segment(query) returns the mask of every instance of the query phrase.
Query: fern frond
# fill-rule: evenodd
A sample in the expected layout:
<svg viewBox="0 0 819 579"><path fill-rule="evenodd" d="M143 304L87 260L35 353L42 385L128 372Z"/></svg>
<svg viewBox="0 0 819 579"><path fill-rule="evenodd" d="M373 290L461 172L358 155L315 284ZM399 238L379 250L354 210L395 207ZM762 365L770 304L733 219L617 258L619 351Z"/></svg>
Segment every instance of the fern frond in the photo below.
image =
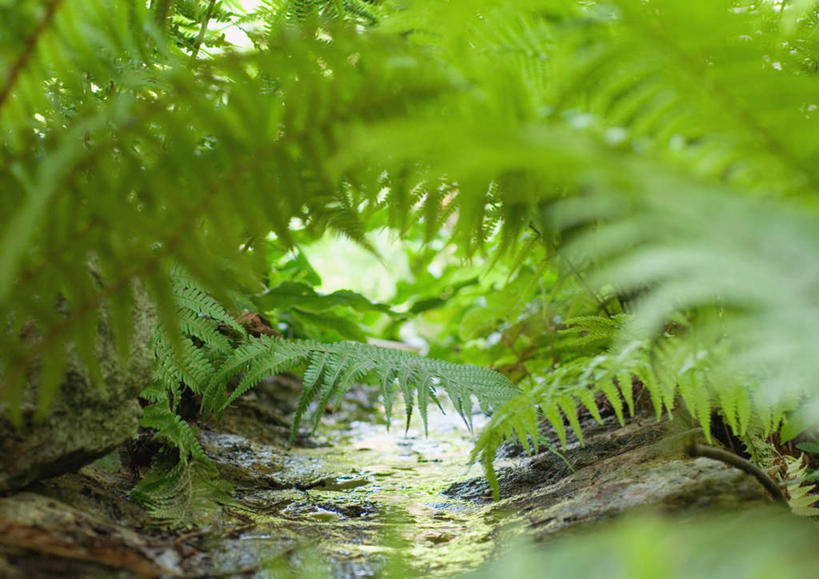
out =
<svg viewBox="0 0 819 579"><path fill-rule="evenodd" d="M540 435L537 417L542 414L554 430L563 448L568 444L566 421L580 444L584 442L579 416L578 402L584 406L596 421L602 422L602 416L595 397L600 394L608 399L619 421L623 423L623 399L633 415L632 375L640 379L649 392L658 417L666 410L671 411L677 391L676 386L668 392L663 391L664 386L654 379L648 363L652 350L647 342L636 342L617 350L591 357L581 355L554 368L536 385L526 388L496 410L476 442L471 455L471 462L480 461L494 494L497 499L499 489L492 462L499 446L508 438L517 438L528 449L527 438L537 441ZM694 370L688 367L679 374L683 383ZM697 393L697 401L710 410ZM671 396L671 402L665 403L665 396ZM618 389L614 383L628 385ZM707 393L703 384L696 385Z"/></svg>
<svg viewBox="0 0 819 579"><path fill-rule="evenodd" d="M330 229L363 243L375 211L384 224L405 232L417 221L428 239L441 227L454 236L466 256L476 254L496 235L501 249L517 247L531 223L546 246L588 273L593 290L636 298L635 316L622 332L571 304L560 316L573 318L557 336L564 355L523 400L537 404L566 444L565 421L578 433L578 401L597 417L595 395L604 394L622 421L623 405L634 413L633 383L642 382L658 415L672 410L678 394L702 426L712 408L722 411L732 429L774 431L787 410L802 406L811 423L818 423L815 343L819 343L816 272L819 247L815 193L819 179L817 124L819 21L809 2L785 5L750 0L681 2L537 0L383 3L325 0L269 0L259 12L267 31L253 34L254 49L218 52L190 63L202 17L201 2L157 3L86 0L4 4L0 23L0 223L1 400L19 425L27 379L42 365L41 405L55 396L68 347L96 374L95 329L110 304L122 359L126 358L134 283L139 280L155 301L164 336L155 342L162 372L149 395L164 387L175 402L184 386L202 392L204 408L219 411L269 373L302 366L310 373L297 419L317 396L321 407L366 374L377 374L388 411L396 385L410 414L416 408L425 419L428 404L444 391L467 422L475 404L513 407L515 389L492 373L348 345L249 339L231 353L216 324L236 325L208 294L221 298L237 286L256 287L257 273L268 267L259 241L272 231L285 247L295 243L290 220L300 219L311 236ZM534 436L532 412L507 412L493 424L503 436ZM473 312L462 336L472 338L487 334L491 324L476 324L484 310ZM203 289L176 283L170 262L180 263ZM486 465L499 437L488 433L479 455ZM686 320L678 336L668 323L675 315ZM238 385L228 393L228 379L241 375Z"/></svg>
<svg viewBox="0 0 819 579"><path fill-rule="evenodd" d="M310 401L316 396L321 397L315 413L316 421L333 396L339 396L357 380L377 372L383 391L391 388L394 379L402 393L409 415L416 403L425 425L427 408L439 389L447 393L459 413L468 424L476 400L482 409L488 410L510 398L517 390L516 386L501 374L480 367L424 358L408 352L354 343L343 342L326 344L305 340L286 340L281 338L264 336L252 340L237 349L214 375L206 391L206 398L213 398L230 377L242 373L243 377L238 385L217 410L221 412L231 403L265 377L306 364L305 385L294 420L294 429L298 427Z"/></svg>
<svg viewBox="0 0 819 579"><path fill-rule="evenodd" d="M611 317L603 316L578 316L570 318L562 322L563 327L559 330L560 334L570 339L573 347L578 349L587 347L593 350L605 349L612 344L623 326L627 318L623 313Z"/></svg>
<svg viewBox="0 0 819 579"><path fill-rule="evenodd" d="M216 469L211 463L195 460L190 462L159 458L131 492L131 498L146 507L154 520L173 526L191 527L200 522L205 514L230 501L231 484L218 478Z"/></svg>
<svg viewBox="0 0 819 579"><path fill-rule="evenodd" d="M786 473L781 477L787 485L788 503L794 515L812 517L819 516L819 508L813 506L819 499L814 493L817 484L804 482L808 472L808 465L804 463L804 455L797 457L783 455L786 466Z"/></svg>
<svg viewBox="0 0 819 579"><path fill-rule="evenodd" d="M188 338L182 341L181 359L174 352L166 339L161 336L156 336L154 340L154 349L157 361L155 375L161 375L163 380L172 380L178 382L182 382L195 392L202 393L216 370L204 351L195 345Z"/></svg>
<svg viewBox="0 0 819 579"><path fill-rule="evenodd" d="M264 378L284 371L299 367L308 357L309 351L293 343L284 341L275 348L271 348L271 341L278 338L263 336L251 340L236 349L233 353L212 376L205 391L203 399L203 409L221 412L231 403ZM240 373L244 374L241 381L232 393L228 394L225 387L227 380Z"/></svg>
<svg viewBox="0 0 819 579"><path fill-rule="evenodd" d="M171 272L171 277L175 300L179 308L194 313L200 317L206 317L229 326L241 335L245 335L245 330L236 320L225 311L224 307L203 290L200 283L176 266ZM201 339L201 336L195 336Z"/></svg>
<svg viewBox="0 0 819 579"><path fill-rule="evenodd" d="M215 320L206 318L202 314L190 309L180 309L178 312L179 323L182 334L196 339L200 341L205 345L220 353L227 354L231 351L231 345L229 339L223 334L218 331L218 325Z"/></svg>
<svg viewBox="0 0 819 579"><path fill-rule="evenodd" d="M186 56L166 46L146 6L118 1L108 3L82 0L61 4L30 48L21 42L5 48L31 52L0 109L3 140L0 182L8 194L0 203L4 228L0 261L0 317L5 325L11 319L49 329L47 339L32 343L17 342L2 354L5 400L19 399L25 373L32 365L69 341L86 353L93 351L89 330L100 307L111 300L121 312L129 305L132 281L141 279L157 301L159 315L174 350L181 355L167 265L173 255L212 295L223 296L238 284L250 285L264 259L263 252L238 252L247 238L263 239L272 228L284 244L290 242L289 219L299 216L312 228L331 227L363 242L361 219L350 195L342 194L343 171L331 163L335 151L344 146L342 136L364 119L388 118L447 89L450 82L432 68L428 74L420 64L425 58L399 39L358 34L353 24L342 19L332 24L332 44L309 33L280 27L267 40L271 48L244 55L227 54L197 61L195 71L188 70ZM73 288L70 318L55 324L55 316L40 304L55 302L61 289ZM107 275L102 286L80 283L92 256ZM12 20L3 22L2 38L18 39ZM230 324L230 320L198 303L208 316ZM128 325L121 322L119 342L127 343ZM189 292L181 299L196 300L202 297ZM408 62L419 74L406 75ZM93 355L83 356L93 369Z"/></svg>
<svg viewBox="0 0 819 579"><path fill-rule="evenodd" d="M815 215L765 202L750 202L729 193L712 191L708 194L688 194L684 200L673 196L644 198L640 218L618 218L577 243L606 265L594 279L642 294L636 308L634 320L627 326L627 335L644 337L662 332L665 323L678 311L697 311L697 334L719 346L721 362L712 362L711 372L719 370L722 381L727 376L742 377L752 389L752 397L768 398L765 406L774 412L768 423L773 428L781 411L801 397L812 398L809 377L816 372L815 357L809 355L805 346L819 338L813 319L819 319L819 311L811 298L816 285L803 274L819 248ZM680 350L696 353L705 350L682 340ZM759 382L764 394L752 387ZM685 355L675 363L682 367Z"/></svg>
<svg viewBox="0 0 819 579"><path fill-rule="evenodd" d="M198 460L206 462L207 458L193 428L172 410L164 399L146 407L143 411L143 415L140 421L140 425L146 428L151 428L156 430L159 439L170 446L178 449L181 462L186 463L192 460Z"/></svg>

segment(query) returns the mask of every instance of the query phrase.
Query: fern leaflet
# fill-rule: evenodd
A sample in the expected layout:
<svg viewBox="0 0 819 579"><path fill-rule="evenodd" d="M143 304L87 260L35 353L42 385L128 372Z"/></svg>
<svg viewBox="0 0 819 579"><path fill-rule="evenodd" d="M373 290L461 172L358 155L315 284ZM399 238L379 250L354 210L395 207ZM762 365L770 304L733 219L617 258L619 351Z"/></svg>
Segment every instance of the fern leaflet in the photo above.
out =
<svg viewBox="0 0 819 579"><path fill-rule="evenodd" d="M304 388L294 420L293 433L298 428L310 402L318 395L320 403L314 413L314 429L320 415L333 397L342 395L356 381L370 376L377 378L382 388L386 410L389 420L393 400L391 391L396 382L402 394L409 416L416 404L425 426L427 422L427 407L440 390L445 392L468 425L476 400L482 410L489 411L518 393L518 388L502 374L475 366L429 359L404 351L346 342L324 344L308 340L287 340L277 337L264 336L251 339L244 345L236 349L213 376L206 390L206 398L212 401L220 400L221 404L212 408L221 413L236 399L268 375L304 367ZM232 392L228 393L225 386L230 377L242 374L242 379Z"/></svg>

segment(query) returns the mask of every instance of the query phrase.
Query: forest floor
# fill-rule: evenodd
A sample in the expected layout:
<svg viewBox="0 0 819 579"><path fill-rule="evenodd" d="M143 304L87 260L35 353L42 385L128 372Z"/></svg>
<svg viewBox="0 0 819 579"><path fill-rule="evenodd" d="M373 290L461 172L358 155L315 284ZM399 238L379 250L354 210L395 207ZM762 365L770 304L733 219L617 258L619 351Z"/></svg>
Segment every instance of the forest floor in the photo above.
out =
<svg viewBox="0 0 819 579"><path fill-rule="evenodd" d="M584 447L572 438L561 457L547 450L531 457L516 443L502 446L498 463L502 500L494 502L479 467L466 465L473 439L456 413L431 412L428 437L416 416L406 434L395 417L389 431L374 388L355 388L340 405L325 414L314 436L299 436L291 447L287 444L290 420L301 383L285 375L264 383L243 398L220 420L201 424L201 441L222 476L233 484L232 500L213 514L173 529L159 527L126 495L140 473L133 446L73 473L38 483L20 493L0 499L0 576L130 577L134 576L209 577L330 576L334 577L405 576L414 571L425 576L450 576L474 569L506 545L508 536L525 533L545 540L643 508L678 513L749 508L769 502L763 489L750 477L717 462L683 457L681 425L640 413L621 428L609 414L600 425L584 417Z"/></svg>

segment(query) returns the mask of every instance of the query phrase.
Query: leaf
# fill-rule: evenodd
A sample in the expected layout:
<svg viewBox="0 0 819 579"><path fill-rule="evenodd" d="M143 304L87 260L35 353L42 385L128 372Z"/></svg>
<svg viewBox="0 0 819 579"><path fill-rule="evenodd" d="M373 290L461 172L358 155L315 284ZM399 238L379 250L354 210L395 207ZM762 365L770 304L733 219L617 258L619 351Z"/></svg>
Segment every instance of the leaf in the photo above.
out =
<svg viewBox="0 0 819 579"><path fill-rule="evenodd" d="M598 388L605 394L606 398L610 403L620 425L624 426L623 404L620 394L610 379L606 377L597 384Z"/></svg>
<svg viewBox="0 0 819 579"><path fill-rule="evenodd" d="M566 432L563 423L563 418L560 413L557 402L555 401L545 404L541 403L541 407L545 415L555 430L564 449L566 448L567 441Z"/></svg>
<svg viewBox="0 0 819 579"><path fill-rule="evenodd" d="M396 315L388 305L372 302L358 293L348 290L340 290L324 295L318 294L309 284L289 281L282 283L259 296L255 296L253 302L260 311L273 311L294 308L315 313L321 313L336 307L345 307L355 311L362 312L374 311L388 314L392 316Z"/></svg>
<svg viewBox="0 0 819 579"><path fill-rule="evenodd" d="M483 337L496 330L502 325L502 321L496 318L492 309L484 307L480 307L468 311L464 316L459 327L458 335L461 340L469 340L478 337Z"/></svg>

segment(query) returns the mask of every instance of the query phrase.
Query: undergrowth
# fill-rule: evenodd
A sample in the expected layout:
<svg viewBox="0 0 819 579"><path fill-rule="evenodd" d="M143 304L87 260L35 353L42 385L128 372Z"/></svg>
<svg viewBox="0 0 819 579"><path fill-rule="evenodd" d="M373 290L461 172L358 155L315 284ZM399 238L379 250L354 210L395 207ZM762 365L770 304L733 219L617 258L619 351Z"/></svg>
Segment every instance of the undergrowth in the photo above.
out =
<svg viewBox="0 0 819 579"><path fill-rule="evenodd" d="M492 458L502 439L535 437L541 417L560 433L577 425L580 406L596 416L595 396L604 396L622 422L631 409L630 386L643 383L658 414L670 411L678 397L707 434L708 417L716 410L738 437L751 427L786 440L819 425L819 359L818 204L819 11L815 2L627 0L463 0L448 2L268 1L251 10L212 1L51 0L0 4L0 326L0 397L11 422L22 426L25 393L38 388L43 407L61 387L68 352L75 349L92 376L99 374L95 350L99 313L109 309L122 363L128 359L136 281L149 291L162 325L153 344L159 363L143 421L177 450L179 468L204 462L193 428L176 413L185 389L202 398L202 411L218 413L267 374L299 368L307 380L296 423L316 397L322 407L357 380L375 379L389 408L394 382L409 409L425 412L444 392L468 422L474 404L495 411L473 454L493 481ZM340 342L249 336L222 308L236 292L252 302L271 269L271 244L288 253L328 232L340 234L377 253L368 233L386 227L425 247L413 257L407 313L442 327L432 348L447 362ZM351 316L297 307L315 296L295 296L291 318L306 327L326 321L340 334L365 333ZM484 273L464 280L451 271L435 276L436 257L481 261ZM402 320L380 326L389 339L398 337ZM30 326L40 329L42 339L20 340ZM189 273L181 282L172 263ZM484 272L503 269L505 280Z"/></svg>

